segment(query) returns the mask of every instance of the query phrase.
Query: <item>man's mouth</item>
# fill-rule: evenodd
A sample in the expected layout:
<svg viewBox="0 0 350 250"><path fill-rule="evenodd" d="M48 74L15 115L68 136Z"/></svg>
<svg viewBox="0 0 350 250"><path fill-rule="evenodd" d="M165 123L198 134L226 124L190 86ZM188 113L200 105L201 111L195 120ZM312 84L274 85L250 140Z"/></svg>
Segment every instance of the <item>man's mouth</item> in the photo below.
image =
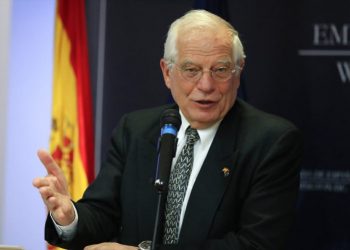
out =
<svg viewBox="0 0 350 250"><path fill-rule="evenodd" d="M196 101L198 104L203 105L211 105L215 103L214 101L206 100L200 100Z"/></svg>
<svg viewBox="0 0 350 250"><path fill-rule="evenodd" d="M195 101L201 104L209 104L214 103L214 101L206 100L197 100L199 101Z"/></svg>

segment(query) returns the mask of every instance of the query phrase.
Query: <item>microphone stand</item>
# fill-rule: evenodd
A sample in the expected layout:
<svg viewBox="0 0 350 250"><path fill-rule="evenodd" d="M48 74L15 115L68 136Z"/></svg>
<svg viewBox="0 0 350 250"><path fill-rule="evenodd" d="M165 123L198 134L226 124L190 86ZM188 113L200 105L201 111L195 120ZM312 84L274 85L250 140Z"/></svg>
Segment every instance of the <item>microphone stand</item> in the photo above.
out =
<svg viewBox="0 0 350 250"><path fill-rule="evenodd" d="M157 183L157 180L154 185L157 190L158 199L157 200L157 205L156 216L153 235L151 247L151 250L155 250L159 249L159 245L161 244L163 231L164 231L164 223L165 207L167 196L167 191L165 187L164 189L164 184Z"/></svg>
<svg viewBox="0 0 350 250"><path fill-rule="evenodd" d="M151 250L157 250L162 242L163 234L164 230L165 212L165 208L168 192L168 183L171 170L172 159L175 155L177 142L177 137L174 138L174 134L166 134L160 137L158 144L159 152L158 165L156 171L156 179L154 183L154 188L155 186L158 195L157 204L156 216L154 228L153 237L151 246Z"/></svg>

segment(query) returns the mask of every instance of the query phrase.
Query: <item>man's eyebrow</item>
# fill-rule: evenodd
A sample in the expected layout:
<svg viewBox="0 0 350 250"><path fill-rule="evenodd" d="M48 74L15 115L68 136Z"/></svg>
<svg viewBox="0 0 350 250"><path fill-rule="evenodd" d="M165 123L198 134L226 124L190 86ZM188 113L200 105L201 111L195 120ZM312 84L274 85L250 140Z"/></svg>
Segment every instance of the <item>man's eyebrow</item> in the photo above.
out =
<svg viewBox="0 0 350 250"><path fill-rule="evenodd" d="M194 62L188 59L185 59L182 63L181 61L181 65L196 64Z"/></svg>
<svg viewBox="0 0 350 250"><path fill-rule="evenodd" d="M191 60L190 59L186 59L178 65L183 66L192 65L200 67L201 66L195 63ZM213 65L218 64L223 64L227 66L231 66L232 65L232 61L229 59L221 59L214 63L216 64Z"/></svg>
<svg viewBox="0 0 350 250"><path fill-rule="evenodd" d="M229 59L221 59L216 62L219 64L232 65L232 61Z"/></svg>

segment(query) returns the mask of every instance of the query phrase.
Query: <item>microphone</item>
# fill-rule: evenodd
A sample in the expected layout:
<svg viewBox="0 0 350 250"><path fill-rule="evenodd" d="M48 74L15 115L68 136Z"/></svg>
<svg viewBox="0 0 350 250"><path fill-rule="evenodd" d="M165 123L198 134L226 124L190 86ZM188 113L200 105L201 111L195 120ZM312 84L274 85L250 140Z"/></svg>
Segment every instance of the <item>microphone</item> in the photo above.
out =
<svg viewBox="0 0 350 250"><path fill-rule="evenodd" d="M161 128L161 132L158 143L158 160L157 165L156 176L154 184L157 190L163 192L167 188L173 157L175 156L177 144L177 133L181 125L181 118L178 110L174 109L166 109L161 116L160 122Z"/></svg>

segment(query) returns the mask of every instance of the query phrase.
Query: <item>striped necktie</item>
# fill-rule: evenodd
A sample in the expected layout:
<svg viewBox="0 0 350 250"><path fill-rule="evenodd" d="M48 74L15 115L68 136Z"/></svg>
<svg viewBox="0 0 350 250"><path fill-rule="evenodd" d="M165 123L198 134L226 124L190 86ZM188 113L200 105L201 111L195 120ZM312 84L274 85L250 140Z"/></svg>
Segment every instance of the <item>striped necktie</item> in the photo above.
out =
<svg viewBox="0 0 350 250"><path fill-rule="evenodd" d="M188 127L185 134L186 136L186 143L183 148L170 175L168 189L168 193L165 212L165 224L163 240L163 244L175 244L178 242L179 230L179 223L183 201L186 193L189 178L191 173L193 162L193 148L195 143L199 138L197 130L190 127Z"/></svg>

